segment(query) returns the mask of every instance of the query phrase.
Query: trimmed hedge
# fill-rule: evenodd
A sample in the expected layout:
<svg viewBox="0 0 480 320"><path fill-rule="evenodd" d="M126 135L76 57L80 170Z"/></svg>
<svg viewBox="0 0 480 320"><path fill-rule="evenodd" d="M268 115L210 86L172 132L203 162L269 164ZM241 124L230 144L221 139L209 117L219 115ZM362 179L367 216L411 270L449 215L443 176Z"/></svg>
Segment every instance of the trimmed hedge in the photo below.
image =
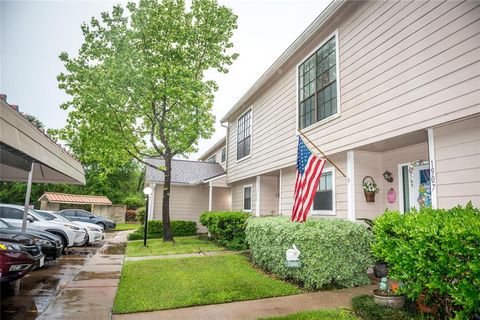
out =
<svg viewBox="0 0 480 320"><path fill-rule="evenodd" d="M420 319L415 313L411 305L409 304L410 310L395 309L390 307L382 306L375 303L373 297L369 295L360 295L352 298L352 307L354 314L364 320L407 320Z"/></svg>
<svg viewBox="0 0 480 320"><path fill-rule="evenodd" d="M246 230L247 240L252 250L252 258L254 263L267 271L271 272L284 279L292 279L301 283L307 288L314 289L338 287L349 287L370 284L366 271L374 262L371 255L370 246L374 236L362 225L339 219L312 219L302 223L294 223L285 217L269 217L249 220ZM285 264L287 249L291 248L294 243L301 252L299 259L303 265L299 268L288 268Z"/></svg>
<svg viewBox="0 0 480 320"><path fill-rule="evenodd" d="M402 290L407 296L413 300L417 299L422 292L426 293L426 300L432 306L438 309L441 318L469 319L475 313L480 313L480 211L469 204L466 208L458 207L448 210L425 208L419 211L412 211L407 214L402 214L396 211L388 212L374 220L373 230L376 240L372 247L375 257L388 263L389 276L404 283Z"/></svg>
<svg viewBox="0 0 480 320"><path fill-rule="evenodd" d="M245 230L247 221L252 215L238 211L226 211L224 212L205 212L200 215L200 223L206 227L213 238L217 243L231 250L243 250L248 248L245 238Z"/></svg>
<svg viewBox="0 0 480 320"><path fill-rule="evenodd" d="M195 236L197 233L197 227L195 221L173 220L172 219L171 224L172 233L174 237L189 236ZM152 221L148 221L147 238L151 239L163 237L163 225L162 221L158 220L154 220ZM138 230L128 235L128 240L136 240L143 239L144 235L144 228L142 225Z"/></svg>

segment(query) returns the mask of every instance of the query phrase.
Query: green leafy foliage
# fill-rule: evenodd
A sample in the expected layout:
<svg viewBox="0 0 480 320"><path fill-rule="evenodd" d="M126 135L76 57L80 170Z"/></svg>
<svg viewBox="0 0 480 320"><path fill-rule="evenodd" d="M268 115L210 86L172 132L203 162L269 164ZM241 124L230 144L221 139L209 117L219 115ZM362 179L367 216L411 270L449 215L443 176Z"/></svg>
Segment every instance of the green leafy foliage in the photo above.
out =
<svg viewBox="0 0 480 320"><path fill-rule="evenodd" d="M200 223L206 227L215 241L231 250L243 250L248 248L245 238L245 230L247 221L252 215L238 211L227 211L223 212L205 212L200 215Z"/></svg>
<svg viewBox="0 0 480 320"><path fill-rule="evenodd" d="M303 223L294 223L285 217L267 217L269 218L249 219L246 230L246 238L251 248L253 261L256 265L285 279L292 279L302 283L307 288L316 289L334 287L349 287L368 284L370 283L366 272L367 268L374 263L370 252L370 246L374 236L361 225L338 219L311 219ZM285 264L287 249L291 248L294 243L301 252L300 259L302 267L298 268L288 268Z"/></svg>
<svg viewBox="0 0 480 320"><path fill-rule="evenodd" d="M174 242L166 242L161 239L157 239L149 240L145 248L143 241L130 241L127 246L126 255L130 257L147 256L169 255L184 254L208 252L222 251L226 250L215 243L207 239L196 236L191 237L176 237Z"/></svg>
<svg viewBox="0 0 480 320"><path fill-rule="evenodd" d="M480 211L470 204L465 207L457 207L447 210L426 208L406 214L402 214L396 211L388 212L374 220L374 227L375 241L372 247L375 257L388 263L389 269L389 276L404 283L403 291L412 299L417 299L423 291L426 295L426 300L432 306L438 309L440 318L468 319L476 312L480 314Z"/></svg>
<svg viewBox="0 0 480 320"><path fill-rule="evenodd" d="M230 40L237 25L237 17L229 8L219 5L216 0L192 0L187 8L185 0L141 0L137 3L129 2L125 8L120 5L114 6L111 12L103 12L100 19L94 18L81 26L84 40L75 58L64 52L59 56L67 72L58 75L59 87L70 96L71 100L62 104L61 109L70 110L65 128L51 132L56 138L68 142L70 149L81 156L81 162L95 162L110 170L122 165L134 159L148 166L154 167L145 157L163 158L165 165L158 169L164 172L163 204L164 240L171 240L169 203L171 176L171 159L196 151L199 139L210 137L214 129L214 117L211 111L217 86L216 82L205 78L206 71L228 72L227 68L237 58L237 54L228 52L234 46Z"/></svg>
<svg viewBox="0 0 480 320"><path fill-rule="evenodd" d="M177 237L188 236L193 236L197 234L197 229L195 221L173 220L171 222L171 228L173 236L179 236ZM147 233L147 237L150 239L159 238L163 237L163 225L162 221L156 220L148 221ZM128 235L128 240L138 240L143 239L144 235L144 229L143 225L135 232Z"/></svg>
<svg viewBox="0 0 480 320"><path fill-rule="evenodd" d="M137 210L137 221L141 222L140 223L140 224L144 224L145 215L146 211L146 208L144 207L142 207Z"/></svg>
<svg viewBox="0 0 480 320"><path fill-rule="evenodd" d="M426 319L426 317L422 317L415 314L412 307L409 308L409 310L396 309L384 306L379 305L375 303L373 297L368 295L361 295L353 298L352 301L352 307L354 314L358 316L364 320L407 320L422 319Z"/></svg>
<svg viewBox="0 0 480 320"><path fill-rule="evenodd" d="M261 318L257 320L356 320L360 319L353 315L351 311L344 309L337 309L335 310L329 310L307 311L292 314L285 316L275 317Z"/></svg>

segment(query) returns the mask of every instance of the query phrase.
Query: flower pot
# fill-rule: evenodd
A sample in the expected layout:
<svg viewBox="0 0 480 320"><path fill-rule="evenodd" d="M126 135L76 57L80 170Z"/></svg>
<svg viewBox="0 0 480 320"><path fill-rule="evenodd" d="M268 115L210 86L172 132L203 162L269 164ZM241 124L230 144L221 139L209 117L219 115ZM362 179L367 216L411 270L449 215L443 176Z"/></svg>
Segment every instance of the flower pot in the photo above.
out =
<svg viewBox="0 0 480 320"><path fill-rule="evenodd" d="M387 269L387 264L383 262L378 262L374 267L373 269L375 277L378 278L382 278L387 276L388 268Z"/></svg>
<svg viewBox="0 0 480 320"><path fill-rule="evenodd" d="M378 290L374 290L373 292L374 296L374 301L379 305L395 308L399 309L403 308L404 305L406 300L406 296L402 295L391 295L383 293Z"/></svg>
<svg viewBox="0 0 480 320"><path fill-rule="evenodd" d="M364 191L366 202L375 202L375 192L370 192Z"/></svg>

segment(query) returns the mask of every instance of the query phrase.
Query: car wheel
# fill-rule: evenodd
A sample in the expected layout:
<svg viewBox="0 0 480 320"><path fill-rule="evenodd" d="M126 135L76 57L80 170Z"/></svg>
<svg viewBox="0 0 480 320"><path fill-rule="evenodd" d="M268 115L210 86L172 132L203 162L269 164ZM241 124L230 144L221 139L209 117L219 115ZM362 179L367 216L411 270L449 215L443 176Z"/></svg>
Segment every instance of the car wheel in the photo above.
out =
<svg viewBox="0 0 480 320"><path fill-rule="evenodd" d="M63 254L67 248L68 244L68 242L66 238L62 234L54 232L50 232L60 238L62 242L63 248Z"/></svg>
<svg viewBox="0 0 480 320"><path fill-rule="evenodd" d="M105 231L106 229L106 227L104 223L100 222L98 222L97 225L104 229Z"/></svg>
<svg viewBox="0 0 480 320"><path fill-rule="evenodd" d="M88 233L86 233L84 238L82 242L77 245L79 246L86 246L89 242L89 237Z"/></svg>

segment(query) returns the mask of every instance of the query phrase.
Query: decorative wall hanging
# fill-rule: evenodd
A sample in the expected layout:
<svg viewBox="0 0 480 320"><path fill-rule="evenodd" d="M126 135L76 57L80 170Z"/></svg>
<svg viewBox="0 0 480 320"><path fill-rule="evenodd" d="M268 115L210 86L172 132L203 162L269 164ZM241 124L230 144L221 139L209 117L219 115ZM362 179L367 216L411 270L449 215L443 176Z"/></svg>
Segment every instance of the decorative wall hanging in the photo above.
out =
<svg viewBox="0 0 480 320"><path fill-rule="evenodd" d="M371 176L367 176L363 178L362 185L364 191L366 202L375 202L375 195L379 190L379 188L372 177Z"/></svg>
<svg viewBox="0 0 480 320"><path fill-rule="evenodd" d="M394 189L395 188L390 188L388 192L387 193L387 201L391 204L395 203L396 199L396 193Z"/></svg>
<svg viewBox="0 0 480 320"><path fill-rule="evenodd" d="M388 182L390 183L394 182L393 181L392 173L390 171L386 170L383 174L384 179Z"/></svg>

